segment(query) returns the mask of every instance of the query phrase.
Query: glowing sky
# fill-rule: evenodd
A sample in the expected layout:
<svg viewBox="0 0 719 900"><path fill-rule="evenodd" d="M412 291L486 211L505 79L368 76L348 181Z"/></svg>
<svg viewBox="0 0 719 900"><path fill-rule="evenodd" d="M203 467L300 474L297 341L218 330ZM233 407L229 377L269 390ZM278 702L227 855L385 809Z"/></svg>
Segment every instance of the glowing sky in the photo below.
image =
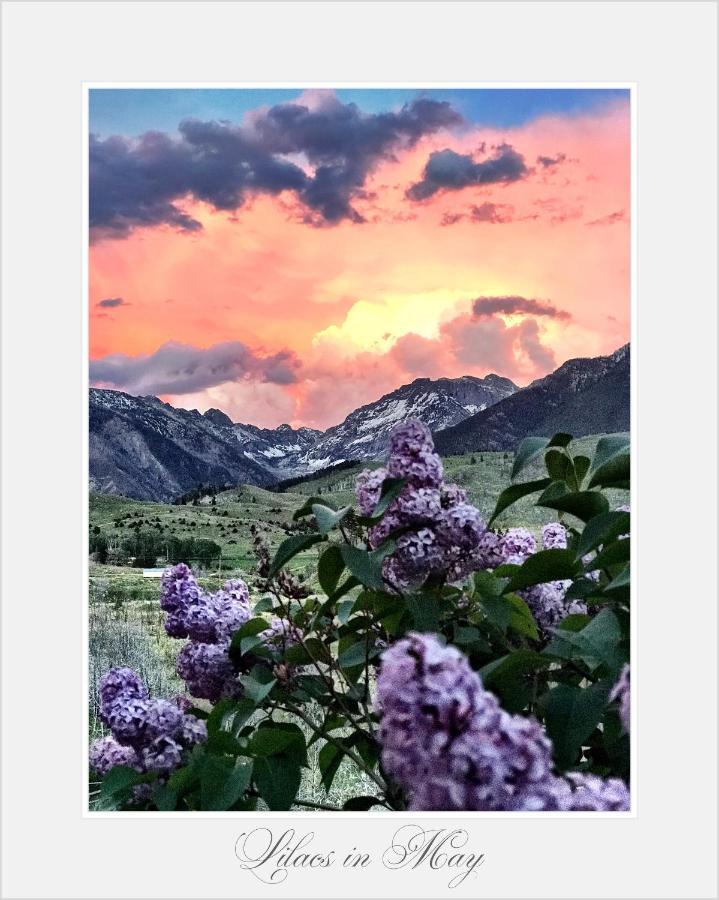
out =
<svg viewBox="0 0 719 900"><path fill-rule="evenodd" d="M160 397L184 408L222 408L233 420L271 427L286 422L323 428L341 421L348 412L417 377L502 374L523 385L572 357L610 353L630 338L630 130L628 94L620 91L496 90L406 91L92 90L90 108L90 372L92 384Z"/></svg>

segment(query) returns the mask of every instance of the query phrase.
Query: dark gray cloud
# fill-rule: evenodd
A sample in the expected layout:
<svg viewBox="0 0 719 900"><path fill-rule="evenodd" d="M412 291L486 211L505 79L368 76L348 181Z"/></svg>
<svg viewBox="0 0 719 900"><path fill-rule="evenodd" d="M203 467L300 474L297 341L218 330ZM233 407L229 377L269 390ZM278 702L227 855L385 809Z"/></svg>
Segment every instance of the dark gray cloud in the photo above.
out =
<svg viewBox="0 0 719 900"><path fill-rule="evenodd" d="M626 221L625 210L619 210L599 218L586 222L586 226L601 226L610 225Z"/></svg>
<svg viewBox="0 0 719 900"><path fill-rule="evenodd" d="M545 168L553 168L566 160L566 154L562 153L557 153L554 157L541 155L537 157L537 164Z"/></svg>
<svg viewBox="0 0 719 900"><path fill-rule="evenodd" d="M525 163L524 157L510 145L505 143L495 148L494 155L481 162L475 162L471 155L459 154L450 149L432 152L424 168L422 179L407 190L406 195L411 199L417 201L425 200L441 190L460 190L469 186L509 183L525 178L530 172Z"/></svg>
<svg viewBox="0 0 719 900"><path fill-rule="evenodd" d="M568 320L572 318L569 312L558 309L546 301L518 296L483 296L475 299L472 304L473 314L477 317L491 316L497 314L523 314Z"/></svg>
<svg viewBox="0 0 719 900"><path fill-rule="evenodd" d="M106 308L114 308L122 306L127 306L131 304L125 302L123 298L119 297L113 298L106 298L99 301L96 305L97 307Z"/></svg>
<svg viewBox="0 0 719 900"><path fill-rule="evenodd" d="M464 220L480 223L497 224L505 224L513 221L514 209L510 204L497 204L490 202L484 202L478 205L472 205L467 213L445 213L440 223L443 226L450 226Z"/></svg>
<svg viewBox="0 0 719 900"><path fill-rule="evenodd" d="M205 349L170 341L151 354L134 356L114 354L90 362L90 381L94 386L116 388L132 394L179 394L190 393L228 382L244 380L253 380L285 385L297 382L300 362L291 351L283 351L265 357L256 353L240 342L235 341L217 344Z"/></svg>
<svg viewBox="0 0 719 900"><path fill-rule="evenodd" d="M207 202L217 210L237 211L251 195L272 194L293 190L307 212L310 224L333 224L341 220L362 221L351 202L360 195L367 176L381 159L392 159L396 151L413 145L423 136L461 123L462 118L448 103L419 97L397 111L366 115L353 103L344 104L329 93L310 107L298 101L256 111L241 125L216 121L182 120L177 138L161 132L148 132L134 140L114 135L104 140L90 136L90 224L94 237L124 237L137 226L165 224L185 232L199 231L202 226L181 208L185 197Z"/></svg>

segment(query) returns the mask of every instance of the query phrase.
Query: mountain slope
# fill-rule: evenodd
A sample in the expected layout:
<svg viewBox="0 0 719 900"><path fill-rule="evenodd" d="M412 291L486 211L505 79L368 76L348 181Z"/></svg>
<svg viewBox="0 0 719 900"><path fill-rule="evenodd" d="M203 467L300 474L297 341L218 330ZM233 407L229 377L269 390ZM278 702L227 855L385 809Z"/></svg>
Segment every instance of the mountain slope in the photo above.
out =
<svg viewBox="0 0 719 900"><path fill-rule="evenodd" d="M139 499L168 500L203 483L229 486L244 482L267 486L275 484L275 477L243 454L232 429L203 416L196 410L175 409L153 397L138 398L116 391L91 389L89 400L89 433L90 489L101 493L118 494Z"/></svg>
<svg viewBox="0 0 719 900"><path fill-rule="evenodd" d="M444 378L435 380L420 378L385 395L373 403L361 407L350 413L342 423L327 430L307 453L302 455L299 462L307 470L312 471L346 460L376 459L385 453L389 434L395 425L409 418L418 418L434 431L449 427L513 394L518 388L508 379L491 374L483 378L469 376L453 379Z"/></svg>
<svg viewBox="0 0 719 900"><path fill-rule="evenodd" d="M447 455L477 450L485 451L514 449L525 437L532 435L549 436L558 431L565 431L577 436L589 434L630 430L630 347L626 345L610 356L569 360L548 376L538 380L488 409L435 434L435 444L440 454Z"/></svg>
<svg viewBox="0 0 719 900"><path fill-rule="evenodd" d="M93 491L141 499L168 500L201 484L232 485L242 482L262 486L322 468L345 459L371 459L383 454L389 433L396 423L414 415L436 429L456 422L517 390L510 380L491 375L486 378L419 379L351 413L342 424L323 432L304 427L295 430L286 424L268 430L250 424L234 423L222 410L210 409L205 414L173 407L153 397L135 397L114 390L90 389L90 486Z"/></svg>

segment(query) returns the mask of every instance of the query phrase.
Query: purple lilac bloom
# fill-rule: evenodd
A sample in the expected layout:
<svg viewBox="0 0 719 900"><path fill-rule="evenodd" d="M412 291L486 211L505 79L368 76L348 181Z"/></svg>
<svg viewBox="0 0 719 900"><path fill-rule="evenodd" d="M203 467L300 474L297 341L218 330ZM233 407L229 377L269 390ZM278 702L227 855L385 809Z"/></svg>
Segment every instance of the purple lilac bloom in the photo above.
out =
<svg viewBox="0 0 719 900"><path fill-rule="evenodd" d="M574 781L558 779L552 772L552 745L535 719L505 713L494 695L484 689L479 675L471 669L466 658L455 647L442 645L434 635L411 633L383 653L377 684L377 704L382 716L379 732L384 770L408 793L410 810L496 810L560 808L579 809L594 803L597 808L628 808L628 792L621 782L579 777Z"/></svg>
<svg viewBox="0 0 719 900"><path fill-rule="evenodd" d="M518 592L528 605L539 627L545 632L558 625L568 614L587 614L587 608L585 604L577 600L565 601L565 594L572 581L560 580L534 585Z"/></svg>
<svg viewBox="0 0 719 900"><path fill-rule="evenodd" d="M395 427L390 437L390 453L386 470L362 473L355 488L362 513L374 507L383 480L388 474L405 479L407 483L401 493L390 505L381 520L369 533L370 546L377 548L392 534L396 539L396 549L383 563L383 575L388 586L398 591L415 588L434 575L453 582L460 581L476 567L476 550L486 530L486 525L476 509L466 502L466 494L455 485L444 484L441 460L435 452L429 428L417 420L410 420Z"/></svg>
<svg viewBox="0 0 719 900"><path fill-rule="evenodd" d="M191 715L185 715L182 722L180 734L182 738L187 744L191 745L203 742L207 739L207 727L205 722Z"/></svg>
<svg viewBox="0 0 719 900"><path fill-rule="evenodd" d="M405 479L415 487L432 487L437 488L441 485L443 477L443 467L440 457L435 453L431 434L426 425L414 418L397 426L391 433L389 446L390 452L387 468L391 476Z"/></svg>
<svg viewBox="0 0 719 900"><path fill-rule="evenodd" d="M621 672L618 680L612 689L609 699L618 702L620 718L625 731L630 732L631 705L630 698L630 668L627 663L623 668Z"/></svg>
<svg viewBox="0 0 719 900"><path fill-rule="evenodd" d="M103 677L100 683L99 693L101 717L105 722L108 714L119 697L145 699L150 695L146 686L133 670L126 667L117 667L108 671Z"/></svg>
<svg viewBox="0 0 719 900"><path fill-rule="evenodd" d="M445 483L440 486L440 498L442 508L446 509L456 504L463 503L467 500L466 492L455 484L449 483Z"/></svg>
<svg viewBox="0 0 719 900"><path fill-rule="evenodd" d="M158 771L167 772L179 766L182 760L182 746L170 737L160 736L144 747L142 751L142 763L145 771Z"/></svg>
<svg viewBox="0 0 719 900"><path fill-rule="evenodd" d="M542 545L544 550L555 549L567 549L567 532L565 527L559 522L554 522L543 525L542 532Z"/></svg>
<svg viewBox="0 0 719 900"><path fill-rule="evenodd" d="M165 622L165 628L168 635L175 638L189 637L193 641L203 643L225 643L251 616L248 587L243 580L237 579L226 582L222 589L214 594L207 594L199 588L189 568L184 564L179 564L163 572L161 605L168 613Z"/></svg>
<svg viewBox="0 0 719 900"><path fill-rule="evenodd" d="M131 669L112 669L103 677L100 687L101 703L104 709L104 720L113 733L96 741L90 746L89 757L91 769L103 776L116 765L129 765L140 772L157 771L165 775L181 764L184 749L207 738L206 724L186 712L190 702L184 697L176 697L171 700L149 698L147 687ZM149 799L149 786L141 785L132 793L136 803Z"/></svg>
<svg viewBox="0 0 719 900"><path fill-rule="evenodd" d="M120 743L138 747L143 741L145 734L147 713L150 706L150 701L131 697L120 696L109 710L106 716L106 721L114 736Z"/></svg>
<svg viewBox="0 0 719 900"><path fill-rule="evenodd" d="M369 533L370 542L373 547L377 547L393 532L401 528L412 525L417 526L431 526L440 516L442 512L439 490L432 488L414 488L408 485L388 508L379 523L372 528Z"/></svg>
<svg viewBox="0 0 719 900"><path fill-rule="evenodd" d="M183 695L177 695L171 699L182 712L188 712L192 705L191 701Z"/></svg>
<svg viewBox="0 0 719 900"><path fill-rule="evenodd" d="M357 477L355 484L355 493L360 511L363 516L369 516L371 515L380 499L382 484L389 474L386 468L383 467L372 470L363 470Z"/></svg>
<svg viewBox="0 0 719 900"><path fill-rule="evenodd" d="M504 563L511 563L520 565L536 552L537 547L535 538L526 528L511 528L502 536L500 547Z"/></svg>
<svg viewBox="0 0 719 900"><path fill-rule="evenodd" d="M90 769L103 776L111 769L116 766L128 766L134 768L139 766L139 761L136 751L131 747L119 744L114 737L108 735L93 742L89 751L89 761Z"/></svg>
<svg viewBox="0 0 719 900"><path fill-rule="evenodd" d="M222 697L239 696L240 687L236 680L234 669L228 653L228 646L224 644L212 644L189 641L180 651L177 658L177 674L185 681L188 691L193 697L205 699L215 702Z"/></svg>
<svg viewBox="0 0 719 900"><path fill-rule="evenodd" d="M595 775L587 773L567 773L566 777L572 788L572 795L566 808L570 811L626 811L630 809L630 791L624 782L617 778L603 779Z"/></svg>
<svg viewBox="0 0 719 900"><path fill-rule="evenodd" d="M167 569L163 574L161 581L161 608L167 612L174 612L182 609L198 601L202 592L188 566L184 562Z"/></svg>
<svg viewBox="0 0 719 900"><path fill-rule="evenodd" d="M502 549L502 537L494 531L487 530L480 541L475 556L475 568L479 570L493 569L503 564L504 560Z"/></svg>
<svg viewBox="0 0 719 900"><path fill-rule="evenodd" d="M145 725L147 738L154 739L166 735L174 735L181 729L185 715L172 700L157 699L150 702L145 715Z"/></svg>

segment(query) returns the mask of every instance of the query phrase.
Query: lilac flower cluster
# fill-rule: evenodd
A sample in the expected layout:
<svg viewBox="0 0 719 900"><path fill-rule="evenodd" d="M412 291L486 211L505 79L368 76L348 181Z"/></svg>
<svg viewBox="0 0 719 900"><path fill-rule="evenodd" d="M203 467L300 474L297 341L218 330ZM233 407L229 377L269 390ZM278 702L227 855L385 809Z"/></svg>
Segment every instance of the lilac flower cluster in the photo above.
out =
<svg viewBox="0 0 719 900"><path fill-rule="evenodd" d="M429 429L418 420L410 420L394 428L390 438L390 450L387 467L363 472L357 478L356 495L361 514L370 516L380 498L383 484L388 477L401 478L407 482L401 493L390 505L379 523L370 530L369 540L372 547L377 548L392 534L396 539L396 550L384 561L383 576L390 587L401 590L418 586L431 576L440 576L451 582L459 581L475 568L473 560L487 527L477 510L466 502L466 494L455 485L443 483L443 467L440 457L436 454Z"/></svg>
<svg viewBox="0 0 719 900"><path fill-rule="evenodd" d="M493 569L504 564L521 565L537 551L537 543L533 535L525 528L512 528L502 535L488 530L480 542L473 569ZM546 631L555 626L569 614L588 612L586 605L580 601L568 601L564 598L572 581L562 580L535 585L518 592L528 605L541 629ZM559 522L545 524L542 529L542 550L567 549L567 529Z"/></svg>
<svg viewBox="0 0 719 900"><path fill-rule="evenodd" d="M617 701L619 709L619 714L624 730L628 733L630 729L631 706L630 697L630 668L628 664L623 667L618 680L612 689L609 699L612 701Z"/></svg>
<svg viewBox="0 0 719 900"><path fill-rule="evenodd" d="M484 689L480 678L457 648L442 645L434 635L411 633L384 652L377 684L377 703L382 716L379 733L384 770L407 792L412 810L625 810L629 808L629 789L618 779L603 780L591 775L572 774L563 779L553 774L552 745L537 720L508 714L499 705L495 696Z"/></svg>
<svg viewBox="0 0 719 900"><path fill-rule="evenodd" d="M177 638L190 637L188 643L180 650L177 660L177 673L184 680L190 695L216 702L223 697L238 697L242 693L236 670L229 653L232 636L252 617L248 588L244 581L237 579L226 582L222 589L213 594L207 594L198 585L190 569L184 564L179 564L163 572L161 606L167 613L165 627L169 636ZM279 652L287 645L299 642L302 633L296 627L277 617L273 618L259 635L268 649ZM248 655L247 668L257 661L257 657Z"/></svg>
<svg viewBox="0 0 719 900"><path fill-rule="evenodd" d="M150 699L148 689L136 673L124 666L107 671L101 682L99 692L101 720L111 729L111 734L97 740L91 745L89 753L90 768L102 777L112 768L119 765L129 766L140 772L157 771L163 778L181 763L185 749L206 739L207 735L205 723L187 712L186 698L164 699Z"/></svg>

